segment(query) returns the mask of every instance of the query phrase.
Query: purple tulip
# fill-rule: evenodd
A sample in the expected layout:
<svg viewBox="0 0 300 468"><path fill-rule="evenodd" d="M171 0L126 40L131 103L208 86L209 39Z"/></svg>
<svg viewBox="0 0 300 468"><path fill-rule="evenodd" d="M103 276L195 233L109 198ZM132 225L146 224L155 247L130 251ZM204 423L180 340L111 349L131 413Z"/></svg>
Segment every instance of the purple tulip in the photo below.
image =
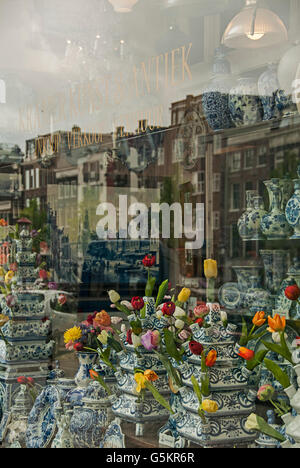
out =
<svg viewBox="0 0 300 468"><path fill-rule="evenodd" d="M148 330L146 334L144 334L141 338L141 343L144 347L146 349L149 351L152 351L156 346L153 345L152 340L152 331Z"/></svg>
<svg viewBox="0 0 300 468"><path fill-rule="evenodd" d="M11 294L10 294L6 296L6 302L8 307L12 307L16 304L16 300L14 296Z"/></svg>
<svg viewBox="0 0 300 468"><path fill-rule="evenodd" d="M58 288L58 287L57 283L53 282L49 282L48 285L48 289L53 290L57 290Z"/></svg>

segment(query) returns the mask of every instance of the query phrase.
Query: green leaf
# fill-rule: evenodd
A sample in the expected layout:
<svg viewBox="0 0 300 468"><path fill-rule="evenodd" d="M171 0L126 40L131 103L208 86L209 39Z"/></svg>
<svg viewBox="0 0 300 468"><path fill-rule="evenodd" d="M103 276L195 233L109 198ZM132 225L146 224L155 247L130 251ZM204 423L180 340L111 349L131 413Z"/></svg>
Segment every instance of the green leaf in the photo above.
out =
<svg viewBox="0 0 300 468"><path fill-rule="evenodd" d="M162 405L164 407L171 413L169 414L174 414L174 412L171 407L170 405L165 399L153 385L148 381L146 381L145 385L148 390L151 391L152 394L156 401Z"/></svg>
<svg viewBox="0 0 300 468"><path fill-rule="evenodd" d="M244 346L247 345L248 341L248 331L247 324L243 316L242 319L242 331L241 335L240 342L239 341L240 346Z"/></svg>
<svg viewBox="0 0 300 468"><path fill-rule="evenodd" d="M160 360L166 369L169 376L178 387L180 388L182 385L181 377L179 373L173 366L168 357L160 353L156 352L157 356L158 355Z"/></svg>
<svg viewBox="0 0 300 468"><path fill-rule="evenodd" d="M290 362L292 364L294 364L292 360L291 354L288 350L288 352L280 346L274 343L272 343L266 342L262 340L262 344L270 351L274 352L280 355Z"/></svg>
<svg viewBox="0 0 300 468"><path fill-rule="evenodd" d="M131 312L125 305L121 304L118 302L116 302L115 305L118 310L124 313L128 316L132 314L132 310Z"/></svg>
<svg viewBox="0 0 300 468"><path fill-rule="evenodd" d="M260 350L255 354L254 358L248 361L247 362L246 368L250 371L253 371L257 366L261 364L265 357L268 352L268 350Z"/></svg>
<svg viewBox="0 0 300 468"><path fill-rule="evenodd" d="M177 363L181 362L182 358L182 354L178 351L172 332L166 328L164 330L164 334L166 350L169 356L173 358L177 361Z"/></svg>
<svg viewBox="0 0 300 468"><path fill-rule="evenodd" d="M257 418L257 422L259 427L259 431L266 435L267 435L281 442L284 442L286 439L277 431L268 424L262 417L258 416L256 416Z"/></svg>
<svg viewBox="0 0 300 468"><path fill-rule="evenodd" d="M123 348L122 348L121 344L114 339L110 337L109 336L107 342L110 347L114 349L117 353L121 351L122 351Z"/></svg>
<svg viewBox="0 0 300 468"><path fill-rule="evenodd" d="M283 387L284 388L288 388L291 384L290 380L287 374L273 361L266 358L265 357L264 362L264 363L267 369L273 374L275 378Z"/></svg>
<svg viewBox="0 0 300 468"><path fill-rule="evenodd" d="M201 377L201 392L203 396L208 397L210 394L210 382L208 373L206 373L204 377Z"/></svg>
<svg viewBox="0 0 300 468"><path fill-rule="evenodd" d="M149 275L145 290L145 296L147 297L151 297L153 293L154 285L155 287L156 278L154 277Z"/></svg>
<svg viewBox="0 0 300 468"><path fill-rule="evenodd" d="M251 341L256 341L266 334L266 330L263 331L259 333L253 334L251 338Z"/></svg>
<svg viewBox="0 0 300 468"><path fill-rule="evenodd" d="M143 329L142 328L142 324L140 320L138 319L134 321L132 321L130 322L130 326L134 334L138 336L139 335L141 334Z"/></svg>
<svg viewBox="0 0 300 468"><path fill-rule="evenodd" d="M159 288L156 300L155 307L157 307L162 303L165 296L168 290L168 287L169 281L167 278L166 280L162 282Z"/></svg>
<svg viewBox="0 0 300 468"><path fill-rule="evenodd" d="M111 395L111 392L109 388L102 377L98 374L97 378L96 379L99 384L104 388L108 395Z"/></svg>
<svg viewBox="0 0 300 468"><path fill-rule="evenodd" d="M191 380L193 387L195 393L198 399L200 406L202 403L202 395L201 390L199 384L194 376L193 377L192 375Z"/></svg>

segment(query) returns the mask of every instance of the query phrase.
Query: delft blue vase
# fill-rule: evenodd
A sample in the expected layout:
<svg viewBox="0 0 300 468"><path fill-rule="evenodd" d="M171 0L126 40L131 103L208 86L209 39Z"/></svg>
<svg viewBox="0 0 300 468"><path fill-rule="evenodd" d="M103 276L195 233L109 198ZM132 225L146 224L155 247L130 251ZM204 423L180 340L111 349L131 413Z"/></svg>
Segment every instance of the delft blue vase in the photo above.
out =
<svg viewBox="0 0 300 468"><path fill-rule="evenodd" d="M259 252L263 260L265 273L265 284L267 288L270 292L275 294L277 293L286 274L288 268L289 258L289 251L279 250L260 250Z"/></svg>
<svg viewBox="0 0 300 468"><path fill-rule="evenodd" d="M262 233L266 236L268 240L286 239L290 237L291 229L288 223L285 215L281 208L282 198L282 193L280 189L279 183L279 179L273 179L270 181L265 181L264 183L267 188L269 195L270 204L270 208L269 213L262 217L261 226Z"/></svg>
<svg viewBox="0 0 300 468"><path fill-rule="evenodd" d="M258 91L256 81L249 77L239 78L237 86L231 89L229 96L229 107L232 119L237 127L241 127L247 125L253 125L261 121L263 117L263 109L261 101L258 95Z"/></svg>
<svg viewBox="0 0 300 468"><path fill-rule="evenodd" d="M228 102L228 97L232 84L231 69L230 64L225 57L222 47L218 47L215 52L215 58L213 68L213 76L211 81L202 94L202 105L205 117L210 127L214 130L220 130L234 127L234 124L231 118Z"/></svg>
<svg viewBox="0 0 300 468"><path fill-rule="evenodd" d="M98 358L98 354L96 353L82 352L78 352L77 354L79 361L79 367L77 373L75 377L75 383L76 383L78 387L84 388L88 386L91 381L90 377L89 372L94 367L92 366L96 364Z"/></svg>
<svg viewBox="0 0 300 468"><path fill-rule="evenodd" d="M245 306L250 309L250 312L254 314L259 311L264 311L271 314L274 307L274 300L269 292L261 287L261 284L257 284L257 277L250 277L250 282L251 284L245 295L246 299L246 303Z"/></svg>
<svg viewBox="0 0 300 468"><path fill-rule="evenodd" d="M246 206L247 206L246 210L239 219L237 223L238 230L239 234L243 241L251 240L254 233L253 229L250 228L249 221L250 216L254 208L253 201L254 203L254 197L258 194L256 191L250 190L246 192Z"/></svg>
<svg viewBox="0 0 300 468"><path fill-rule="evenodd" d="M261 196L254 196L253 199L253 208L249 214L248 219L248 226L252 233L251 240L262 240L265 238L261 230L261 221L263 216L267 214L267 213L264 208L264 204L263 199Z"/></svg>
<svg viewBox="0 0 300 468"><path fill-rule="evenodd" d="M269 64L267 70L259 77L258 82L258 89L263 108L263 120L270 120L276 118L280 118L281 113L276 104L276 94L280 86L278 81L277 74L277 68L276 64Z"/></svg>
<svg viewBox="0 0 300 468"><path fill-rule="evenodd" d="M297 173L299 178L294 180L295 191L293 195L286 205L286 218L289 224L293 229L294 233L290 239L300 239L300 166L298 166Z"/></svg>
<svg viewBox="0 0 300 468"><path fill-rule="evenodd" d="M287 177L283 177L283 178L279 180L279 185L282 193L282 197L281 208L285 213L286 206L288 202L292 196L294 192L294 184L292 180Z"/></svg>
<svg viewBox="0 0 300 468"><path fill-rule="evenodd" d="M242 296L241 303L240 302L241 307L249 307L251 301L251 297L247 296L247 291L251 288L259 288L261 285L261 277L260 273L262 268L258 266L236 266L232 268L236 274L238 282L238 287L241 292Z"/></svg>

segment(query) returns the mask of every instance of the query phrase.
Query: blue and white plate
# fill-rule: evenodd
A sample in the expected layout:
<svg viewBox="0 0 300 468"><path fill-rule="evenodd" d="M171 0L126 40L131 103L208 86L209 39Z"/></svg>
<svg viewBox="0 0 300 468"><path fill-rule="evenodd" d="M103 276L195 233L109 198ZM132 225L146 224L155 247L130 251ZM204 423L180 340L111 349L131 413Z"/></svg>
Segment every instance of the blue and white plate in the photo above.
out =
<svg viewBox="0 0 300 468"><path fill-rule="evenodd" d="M46 448L50 443L54 435L56 428L55 408L59 402L59 394L58 389L54 386L49 386L44 388L41 394L37 398L31 411L28 418L26 437L26 444L27 448Z"/></svg>
<svg viewBox="0 0 300 468"><path fill-rule="evenodd" d="M236 309L240 306L242 299L242 293L239 288L237 283L226 283L220 287L219 291L218 292L219 301L221 305L222 306L228 309Z"/></svg>

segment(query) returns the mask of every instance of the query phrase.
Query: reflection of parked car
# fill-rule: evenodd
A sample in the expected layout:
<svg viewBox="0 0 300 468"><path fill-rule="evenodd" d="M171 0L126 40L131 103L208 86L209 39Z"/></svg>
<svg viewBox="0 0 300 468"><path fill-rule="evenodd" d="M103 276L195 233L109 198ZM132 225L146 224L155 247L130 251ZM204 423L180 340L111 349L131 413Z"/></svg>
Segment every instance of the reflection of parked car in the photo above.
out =
<svg viewBox="0 0 300 468"><path fill-rule="evenodd" d="M150 253L156 256L159 261L159 265L155 265L152 269L152 275L156 276L158 282L168 277L168 263L164 253L164 248L161 244L157 244L157 248L153 248L153 243L148 240L115 239L117 240L104 240L92 241L88 246L83 264L78 309L81 312L90 312L109 307L109 303L107 291L111 289L117 290L123 299L128 299L135 295L143 296L147 278L147 273L142 263L142 260L146 254Z"/></svg>

